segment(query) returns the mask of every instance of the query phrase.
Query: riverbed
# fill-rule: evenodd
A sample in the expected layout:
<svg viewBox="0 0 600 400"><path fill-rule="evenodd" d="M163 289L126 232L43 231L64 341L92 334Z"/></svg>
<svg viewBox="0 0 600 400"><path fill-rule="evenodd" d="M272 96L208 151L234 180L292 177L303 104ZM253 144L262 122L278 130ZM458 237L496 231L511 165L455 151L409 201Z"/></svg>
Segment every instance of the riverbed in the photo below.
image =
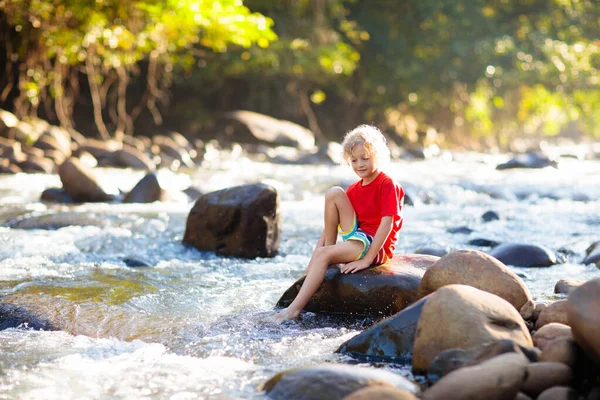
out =
<svg viewBox="0 0 600 400"><path fill-rule="evenodd" d="M239 150L205 162L199 168L184 172L158 171L159 181L172 194L166 202L147 204L100 203L65 206L38 201L43 189L61 186L57 174L0 175L0 300L18 303L59 325L60 331L39 331L26 326L0 331L0 399L200 399L265 398L259 386L276 373L288 368L325 362L347 363L356 362L333 352L338 346L366 327L361 320L347 326L312 313L278 327L261 324L259 320L270 313L281 294L303 273L321 228L324 191L332 185L346 186L356 179L348 166L276 164L252 159ZM527 268L508 266L522 277L536 301L552 301L562 297L554 294L554 286L560 278L589 279L600 276L598 266L581 264L587 247L600 239L598 228L600 221L600 161L561 157L557 168L496 170L496 166L511 157L503 154L458 153L445 152L426 160L396 160L385 170L403 186L414 205L404 205L404 224L395 253L410 254L425 248L490 250L468 244L473 238L541 245L560 255L564 262L548 268ZM279 192L283 225L281 246L276 257L252 260L221 257L181 245L186 219L193 202L181 191L191 186L206 192L257 181L273 185ZM116 192L130 190L145 173L131 170L97 169L99 181ZM52 215L70 215L77 224L56 229L22 229L24 221L34 222ZM409 366L375 365L411 378ZM150 267L130 268L124 260L131 258L142 261ZM495 211L500 218L486 223L481 217L487 211Z"/></svg>

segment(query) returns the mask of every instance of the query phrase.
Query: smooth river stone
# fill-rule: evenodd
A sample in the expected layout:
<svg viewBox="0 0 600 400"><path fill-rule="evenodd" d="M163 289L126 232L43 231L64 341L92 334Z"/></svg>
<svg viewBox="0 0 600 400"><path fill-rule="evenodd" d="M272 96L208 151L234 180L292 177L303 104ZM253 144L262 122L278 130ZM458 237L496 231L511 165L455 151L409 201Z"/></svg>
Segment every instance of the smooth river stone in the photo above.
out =
<svg viewBox="0 0 600 400"><path fill-rule="evenodd" d="M325 280L303 310L307 311L340 314L351 314L365 316L388 316L397 313L416 301L418 288L425 269L439 259L437 256L412 254L410 255L395 255L390 262L352 274L342 274L338 265L330 266L326 273ZM287 307L297 295L304 280L303 276L291 286L282 296L277 303L277 307Z"/></svg>

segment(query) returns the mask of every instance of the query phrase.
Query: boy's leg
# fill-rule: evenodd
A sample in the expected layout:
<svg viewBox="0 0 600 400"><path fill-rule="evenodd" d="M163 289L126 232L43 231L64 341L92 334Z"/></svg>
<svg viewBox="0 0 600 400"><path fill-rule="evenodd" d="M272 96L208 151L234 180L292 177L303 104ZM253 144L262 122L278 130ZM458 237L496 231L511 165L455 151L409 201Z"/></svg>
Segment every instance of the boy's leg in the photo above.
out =
<svg viewBox="0 0 600 400"><path fill-rule="evenodd" d="M330 246L326 246L316 249L309 263L308 272L300 290L298 294L289 307L268 319L272 322L280 323L287 320L295 318L306 305L320 286L324 279L327 267L332 264L349 262L354 260L364 247L362 242L351 240Z"/></svg>

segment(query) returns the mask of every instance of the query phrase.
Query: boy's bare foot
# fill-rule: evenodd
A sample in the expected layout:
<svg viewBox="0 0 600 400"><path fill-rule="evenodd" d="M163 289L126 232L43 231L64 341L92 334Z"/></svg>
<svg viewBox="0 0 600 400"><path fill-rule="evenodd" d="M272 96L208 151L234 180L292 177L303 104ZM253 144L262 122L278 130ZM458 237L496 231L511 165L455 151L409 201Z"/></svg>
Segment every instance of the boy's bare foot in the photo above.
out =
<svg viewBox="0 0 600 400"><path fill-rule="evenodd" d="M283 310L264 319L263 321L267 323L280 324L289 320L296 318L299 314L299 312L293 312L287 308Z"/></svg>

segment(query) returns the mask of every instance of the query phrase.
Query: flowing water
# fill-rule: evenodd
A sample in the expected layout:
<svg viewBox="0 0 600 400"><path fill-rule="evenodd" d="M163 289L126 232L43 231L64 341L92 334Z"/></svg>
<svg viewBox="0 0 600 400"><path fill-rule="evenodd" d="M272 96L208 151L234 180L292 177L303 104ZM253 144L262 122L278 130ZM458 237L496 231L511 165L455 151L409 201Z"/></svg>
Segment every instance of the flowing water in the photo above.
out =
<svg viewBox="0 0 600 400"><path fill-rule="evenodd" d="M160 181L173 195L168 202L149 204L88 204L69 206L38 202L44 188L61 186L57 175L26 175L0 176L0 302L17 304L52 323L59 331L10 328L0 332L0 399L137 399L264 398L258 387L274 374L288 368L325 362L353 362L333 351L365 327L361 322L345 327L313 313L279 327L262 325L259 320L270 313L281 294L302 274L321 228L323 193L331 185L347 185L355 179L349 167L282 165L253 161L236 152L187 173L158 172ZM495 166L508 158L504 155L446 154L424 161L394 161L386 171L403 185L416 205L405 207L405 222L396 253L413 253L420 247L437 247L449 250L475 248L466 243L475 238L536 244L567 254L565 262L549 268L512 268L522 276L537 301L554 300L554 284L563 277L586 279L600 276L597 266L581 264L586 247L600 239L597 226L600 222L600 162L561 157L558 168L496 171ZM280 194L284 236L275 258L250 260L220 257L181 245L187 215L193 204L179 191L193 185L205 192L260 180L276 187ZM144 174L128 170L104 169L98 171L101 184L128 191ZM65 215L75 224L52 230L21 229ZM123 260L128 257L146 262L151 268L129 268ZM410 368L396 365L376 365L409 377ZM480 215L492 209L502 218L484 224ZM474 230L470 233L450 233L449 229L464 226Z"/></svg>

